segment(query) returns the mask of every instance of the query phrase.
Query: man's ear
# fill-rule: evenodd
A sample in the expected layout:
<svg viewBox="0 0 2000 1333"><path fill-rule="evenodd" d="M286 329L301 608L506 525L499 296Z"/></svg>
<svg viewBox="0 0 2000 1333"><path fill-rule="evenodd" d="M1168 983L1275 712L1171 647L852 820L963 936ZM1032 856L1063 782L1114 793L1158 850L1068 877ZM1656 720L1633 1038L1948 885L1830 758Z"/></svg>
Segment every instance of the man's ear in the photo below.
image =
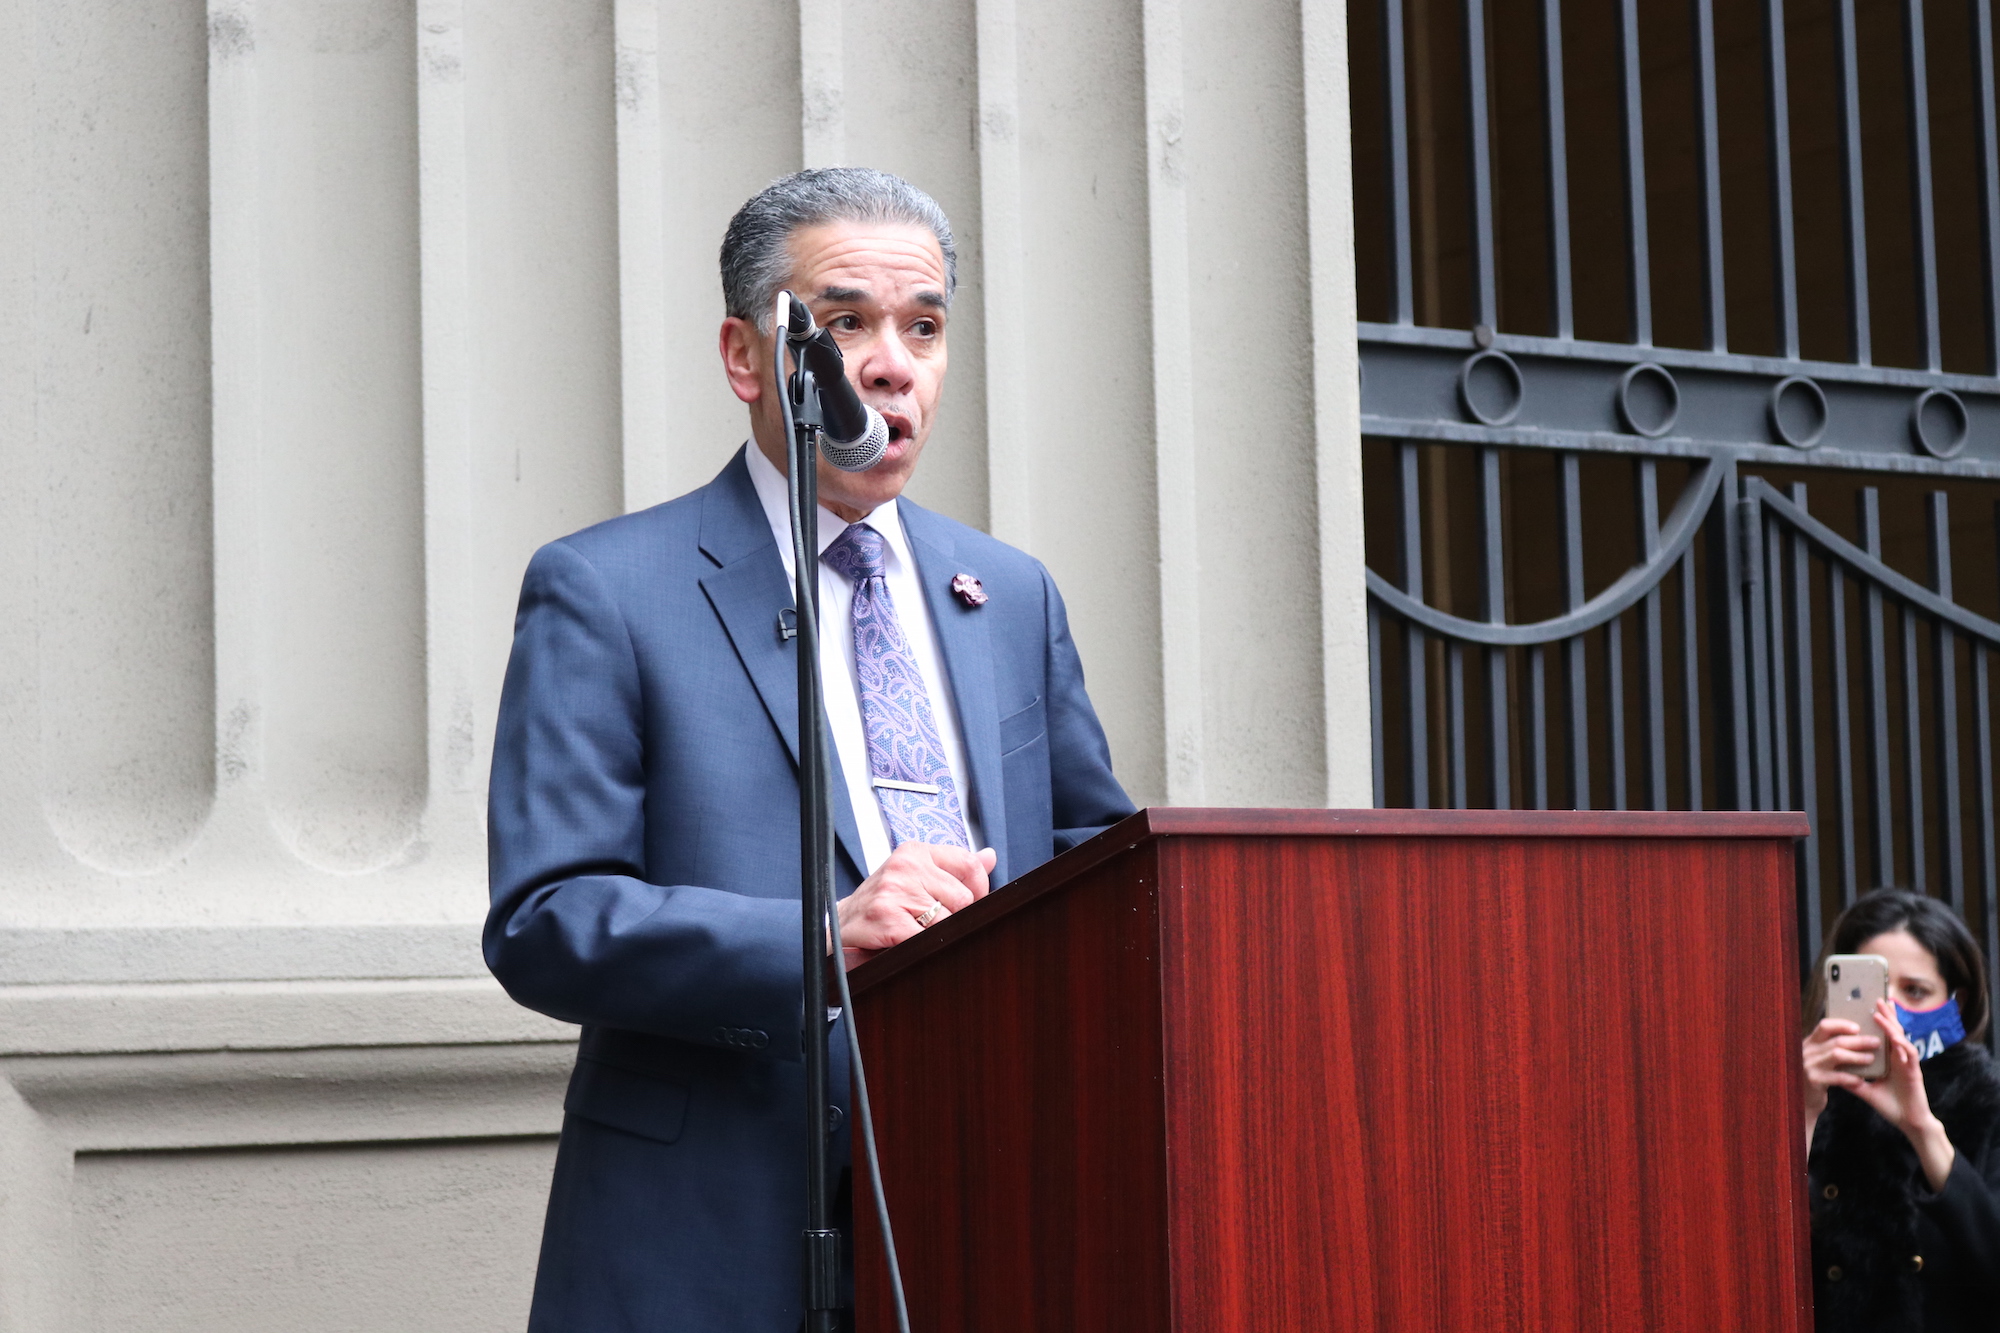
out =
<svg viewBox="0 0 2000 1333"><path fill-rule="evenodd" d="M723 321L719 335L719 350L727 378L734 393L743 403L754 404L762 398L765 385L765 358L763 353L766 340L750 321L732 315Z"/></svg>

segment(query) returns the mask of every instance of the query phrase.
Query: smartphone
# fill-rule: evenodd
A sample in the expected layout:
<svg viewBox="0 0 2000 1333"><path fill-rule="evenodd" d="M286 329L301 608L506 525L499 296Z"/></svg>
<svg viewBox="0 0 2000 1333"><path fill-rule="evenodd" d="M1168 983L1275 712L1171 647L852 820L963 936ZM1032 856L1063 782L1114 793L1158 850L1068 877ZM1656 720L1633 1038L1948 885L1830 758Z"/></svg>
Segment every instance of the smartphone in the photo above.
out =
<svg viewBox="0 0 2000 1333"><path fill-rule="evenodd" d="M1863 1035L1883 1037L1874 1020L1875 1003L1889 994L1888 962L1879 955L1833 955L1826 959L1826 1016L1848 1020L1856 1024ZM1871 1062L1864 1066L1849 1066L1848 1070L1869 1081L1881 1080L1887 1074L1887 1042L1885 1038Z"/></svg>

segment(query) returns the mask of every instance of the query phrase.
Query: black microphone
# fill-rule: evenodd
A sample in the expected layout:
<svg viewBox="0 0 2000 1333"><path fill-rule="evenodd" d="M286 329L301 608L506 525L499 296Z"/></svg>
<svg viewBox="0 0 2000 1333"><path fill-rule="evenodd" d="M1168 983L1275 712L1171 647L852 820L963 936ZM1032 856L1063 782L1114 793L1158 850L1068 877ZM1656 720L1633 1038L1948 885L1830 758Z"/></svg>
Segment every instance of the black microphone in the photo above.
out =
<svg viewBox="0 0 2000 1333"><path fill-rule="evenodd" d="M786 291L787 326L786 337L818 386L823 420L820 443L822 455L839 470L854 472L865 471L879 464L885 456L889 437L887 423L877 410L861 402L844 372L844 359L830 331L817 326L808 307Z"/></svg>

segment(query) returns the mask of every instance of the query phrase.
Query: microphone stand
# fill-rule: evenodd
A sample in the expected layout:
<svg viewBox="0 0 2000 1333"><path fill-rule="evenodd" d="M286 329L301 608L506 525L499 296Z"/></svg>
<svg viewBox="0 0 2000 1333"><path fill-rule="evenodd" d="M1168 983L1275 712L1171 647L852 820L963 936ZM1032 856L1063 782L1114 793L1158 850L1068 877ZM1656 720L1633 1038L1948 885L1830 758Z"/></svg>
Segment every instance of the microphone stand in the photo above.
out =
<svg viewBox="0 0 2000 1333"><path fill-rule="evenodd" d="M787 443L788 503L793 551L795 630L797 642L803 980L803 1037L807 1110L807 1227L803 1234L805 1333L837 1333L841 1249L839 1232L832 1225L828 1149L832 1128L826 974L831 967L845 1016L853 1115L873 1197L897 1333L910 1333L907 1302L880 1168L863 1060L846 973L832 879L831 764L819 662L817 547L818 518L817 467L826 412L806 348L821 339L830 356L819 360L825 374L843 375L840 354L823 330L813 330L809 315L794 329L791 293L781 292L775 305L774 378ZM785 374L785 348L793 346L794 373Z"/></svg>
<svg viewBox="0 0 2000 1333"><path fill-rule="evenodd" d="M792 297L781 292L775 313L774 372L787 437L788 497L792 533L797 664L803 978L803 1032L807 1114L807 1221L803 1237L805 1333L837 1333L841 1247L839 1233L833 1226L829 1152L831 1117L827 968L843 966L843 959L831 958L830 916L834 908L831 817L828 796L831 778L819 664L817 549L817 442L823 422L817 382L801 356L789 378L785 370Z"/></svg>

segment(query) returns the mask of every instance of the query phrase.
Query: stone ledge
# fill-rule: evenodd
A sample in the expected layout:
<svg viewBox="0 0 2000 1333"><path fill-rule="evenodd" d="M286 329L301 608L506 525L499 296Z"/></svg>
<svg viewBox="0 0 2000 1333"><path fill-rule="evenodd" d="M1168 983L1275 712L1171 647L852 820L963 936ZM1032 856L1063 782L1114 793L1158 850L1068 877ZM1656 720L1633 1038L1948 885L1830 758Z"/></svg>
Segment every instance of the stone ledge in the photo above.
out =
<svg viewBox="0 0 2000 1333"><path fill-rule="evenodd" d="M0 1056L483 1044L574 1042L578 1029L518 1006L491 977L451 977L419 980L228 982L0 986Z"/></svg>
<svg viewBox="0 0 2000 1333"><path fill-rule="evenodd" d="M33 1057L0 1058L0 1088L10 1088L64 1152L189 1150L346 1143L552 1136L560 1130L564 1090L573 1060L571 1047L537 1041L529 1044Z"/></svg>
<svg viewBox="0 0 2000 1333"><path fill-rule="evenodd" d="M369 980L485 976L478 922L448 924L134 926L130 927L0 927L0 979L9 985L277 980Z"/></svg>

